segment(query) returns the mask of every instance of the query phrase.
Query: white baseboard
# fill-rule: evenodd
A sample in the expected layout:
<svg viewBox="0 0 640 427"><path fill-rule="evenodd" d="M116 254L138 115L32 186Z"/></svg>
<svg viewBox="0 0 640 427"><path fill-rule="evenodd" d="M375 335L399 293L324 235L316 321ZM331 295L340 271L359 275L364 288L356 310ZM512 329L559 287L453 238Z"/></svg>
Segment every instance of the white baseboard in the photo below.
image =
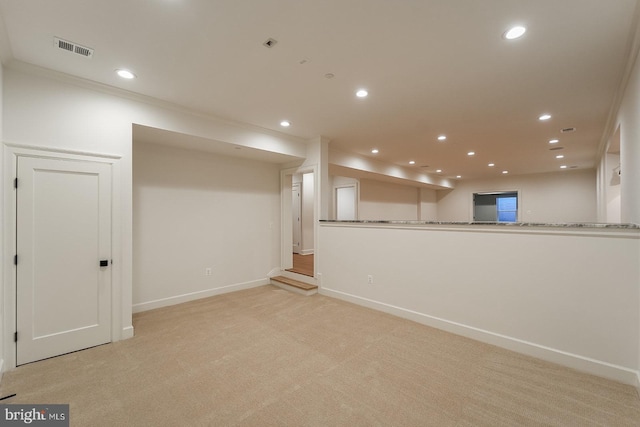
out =
<svg viewBox="0 0 640 427"><path fill-rule="evenodd" d="M267 275L267 277L274 277L280 275L282 269L278 267L276 267L269 271L269 272Z"/></svg>
<svg viewBox="0 0 640 427"><path fill-rule="evenodd" d="M257 280L241 283L190 293L170 297L141 303L133 304L131 312L136 313L173 305L222 294L269 284L270 282L269 278L266 278Z"/></svg>
<svg viewBox="0 0 640 427"><path fill-rule="evenodd" d="M126 326L128 327L124 327L122 330L121 338L122 340L132 338L134 335L134 327L132 326Z"/></svg>
<svg viewBox="0 0 640 427"><path fill-rule="evenodd" d="M584 372L634 386L640 391L640 372L620 366L551 348L537 344L510 337L462 324L373 300L331 289L320 287L318 293L384 312L429 326L479 341L575 369Z"/></svg>
<svg viewBox="0 0 640 427"><path fill-rule="evenodd" d="M314 254L314 249L305 249L307 250L302 250L298 253L301 255L310 255Z"/></svg>

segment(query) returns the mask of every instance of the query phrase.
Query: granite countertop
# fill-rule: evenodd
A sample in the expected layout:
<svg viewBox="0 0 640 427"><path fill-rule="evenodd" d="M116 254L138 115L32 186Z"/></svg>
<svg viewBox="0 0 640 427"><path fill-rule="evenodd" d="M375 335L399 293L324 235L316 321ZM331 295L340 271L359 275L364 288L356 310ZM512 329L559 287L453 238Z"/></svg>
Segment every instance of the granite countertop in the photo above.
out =
<svg viewBox="0 0 640 427"><path fill-rule="evenodd" d="M466 222L444 221L428 221L406 220L320 220L321 223L354 224L374 224L405 225L445 225L464 226L468 225L479 226L523 227L542 227L565 228L576 228L619 229L640 229L640 225L636 224L600 223L543 223L521 222L512 223L508 222Z"/></svg>

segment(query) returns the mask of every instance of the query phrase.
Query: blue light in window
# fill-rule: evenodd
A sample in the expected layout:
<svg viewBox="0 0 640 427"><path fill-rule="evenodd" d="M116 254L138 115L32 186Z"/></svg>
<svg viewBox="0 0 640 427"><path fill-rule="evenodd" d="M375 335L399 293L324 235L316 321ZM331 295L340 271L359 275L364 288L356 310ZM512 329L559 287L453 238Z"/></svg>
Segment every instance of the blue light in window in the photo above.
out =
<svg viewBox="0 0 640 427"><path fill-rule="evenodd" d="M498 219L499 222L517 222L517 197L498 197L496 200Z"/></svg>

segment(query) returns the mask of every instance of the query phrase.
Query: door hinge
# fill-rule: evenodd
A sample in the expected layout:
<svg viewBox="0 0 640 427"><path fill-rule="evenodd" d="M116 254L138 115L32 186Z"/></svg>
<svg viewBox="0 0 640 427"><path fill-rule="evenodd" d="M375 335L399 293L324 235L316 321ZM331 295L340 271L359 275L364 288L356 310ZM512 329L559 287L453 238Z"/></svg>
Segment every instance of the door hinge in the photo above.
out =
<svg viewBox="0 0 640 427"><path fill-rule="evenodd" d="M16 331L14 334L14 342L17 342L18 340L18 334Z"/></svg>
<svg viewBox="0 0 640 427"><path fill-rule="evenodd" d="M14 188L17 189L18 187L18 178L15 178L14 181Z"/></svg>
<svg viewBox="0 0 640 427"><path fill-rule="evenodd" d="M14 255L14 265L17 265L18 263L18 255Z"/></svg>

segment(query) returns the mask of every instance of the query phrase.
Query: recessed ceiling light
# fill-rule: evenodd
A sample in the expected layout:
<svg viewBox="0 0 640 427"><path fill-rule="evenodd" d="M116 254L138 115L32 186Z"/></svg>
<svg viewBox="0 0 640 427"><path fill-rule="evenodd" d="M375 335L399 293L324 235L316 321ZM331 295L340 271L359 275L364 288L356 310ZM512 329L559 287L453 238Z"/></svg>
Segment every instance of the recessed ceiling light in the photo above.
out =
<svg viewBox="0 0 640 427"><path fill-rule="evenodd" d="M475 154L475 152L471 151L466 154L469 156L474 156Z"/></svg>
<svg viewBox="0 0 640 427"><path fill-rule="evenodd" d="M549 114L544 114L540 116L539 115L539 120L541 121L545 121L550 119L551 117L551 115Z"/></svg>
<svg viewBox="0 0 640 427"><path fill-rule="evenodd" d="M280 126L285 127L289 127L291 124L288 120L284 120L280 122Z"/></svg>
<svg viewBox="0 0 640 427"><path fill-rule="evenodd" d="M436 172L436 173L440 173L443 171L441 169L437 169Z"/></svg>
<svg viewBox="0 0 640 427"><path fill-rule="evenodd" d="M445 141L447 139L446 135L441 135L436 138L440 141Z"/></svg>
<svg viewBox="0 0 640 427"><path fill-rule="evenodd" d="M511 40L516 39L521 37L525 34L526 30L527 29L523 26L515 26L507 30L503 35L503 37L508 40Z"/></svg>
<svg viewBox="0 0 640 427"><path fill-rule="evenodd" d="M410 166L411 165L414 165L415 163L415 161L411 160L413 161L409 161Z"/></svg>
<svg viewBox="0 0 640 427"><path fill-rule="evenodd" d="M493 167L496 165L493 163L489 163L488 165L489 167Z"/></svg>
<svg viewBox="0 0 640 427"><path fill-rule="evenodd" d="M131 71L124 69L117 69L116 72L121 78L128 79L133 79L137 76L132 72Z"/></svg>
<svg viewBox="0 0 640 427"><path fill-rule="evenodd" d="M502 173L503 174L507 174L510 173L506 170L503 170Z"/></svg>
<svg viewBox="0 0 640 427"><path fill-rule="evenodd" d="M331 73L326 73L324 76L325 78L330 79L334 78L335 76L335 74Z"/></svg>
<svg viewBox="0 0 640 427"><path fill-rule="evenodd" d="M363 98L368 96L368 91L365 89L360 89L356 92L356 96L360 98Z"/></svg>
<svg viewBox="0 0 640 427"><path fill-rule="evenodd" d="M567 165L561 165L560 168L562 169L566 169L567 167Z"/></svg>
<svg viewBox="0 0 640 427"><path fill-rule="evenodd" d="M560 154L561 155L556 155L555 157L556 159L560 159L564 158L564 155Z"/></svg>
<svg viewBox="0 0 640 427"><path fill-rule="evenodd" d="M455 177L459 179L463 177L461 175L457 175L457 176Z"/></svg>
<svg viewBox="0 0 640 427"><path fill-rule="evenodd" d="M551 139L553 140L549 140L549 144L555 144L559 142L559 140L557 139Z"/></svg>
<svg viewBox="0 0 640 427"><path fill-rule="evenodd" d="M377 149L373 149L372 148L371 153L375 154L379 153L379 150Z"/></svg>

